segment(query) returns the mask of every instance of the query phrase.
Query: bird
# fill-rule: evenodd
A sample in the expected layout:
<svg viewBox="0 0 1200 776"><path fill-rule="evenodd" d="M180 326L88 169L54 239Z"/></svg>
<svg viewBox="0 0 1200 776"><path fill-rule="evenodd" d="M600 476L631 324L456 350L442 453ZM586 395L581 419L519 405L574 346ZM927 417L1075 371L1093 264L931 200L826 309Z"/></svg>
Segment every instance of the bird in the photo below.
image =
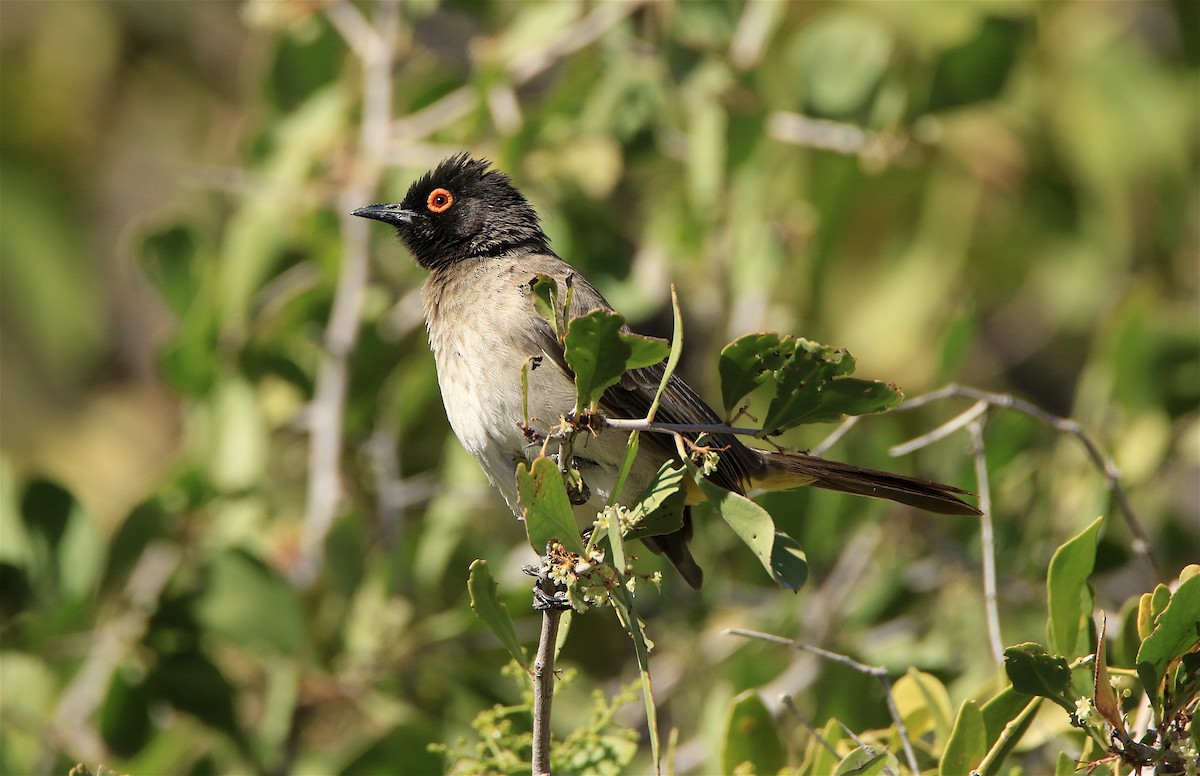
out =
<svg viewBox="0 0 1200 776"><path fill-rule="evenodd" d="M542 451L544 439L526 434L525 416L554 424L574 409L577 391L562 346L550 324L535 308L532 286L539 275L551 278L558 286L558 299L570 299L569 317L613 308L586 278L554 252L535 209L504 172L465 152L450 156L412 183L401 202L373 204L353 210L353 215L390 224L417 264L429 271L421 290L424 313L444 408L453 431L518 518L523 514L516 481L517 465L531 461ZM729 434L714 434L710 444L720 451L718 467L706 476L711 483L738 494L806 486L887 499L935 513L976 516L980 511L959 497L973 494L953 486L855 466L801 453L758 449ZM626 451L628 432L607 429L575 443L574 463L587 487L589 501L576 506L576 515L590 522L611 494ZM599 410L606 418L645 418L666 369L665 362L628 371L601 395ZM687 545L693 534L691 507L705 498L699 487L688 491L682 527L672 533L641 539L654 553L664 555L693 589L700 589L704 575ZM679 375L671 374L654 419L662 423L712 426L724 421ZM662 465L679 455L672 438L668 435L645 434L619 501L635 500ZM529 382L523 398L522 371Z"/></svg>

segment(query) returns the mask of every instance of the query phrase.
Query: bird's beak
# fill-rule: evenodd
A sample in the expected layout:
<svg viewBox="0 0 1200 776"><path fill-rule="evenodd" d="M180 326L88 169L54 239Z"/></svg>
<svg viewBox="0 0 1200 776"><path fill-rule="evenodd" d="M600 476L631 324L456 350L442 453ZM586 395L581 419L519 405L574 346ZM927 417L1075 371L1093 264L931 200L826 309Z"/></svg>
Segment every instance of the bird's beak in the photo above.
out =
<svg viewBox="0 0 1200 776"><path fill-rule="evenodd" d="M404 209L398 204L384 204L380 203L367 206L352 211L352 215L381 221L396 226L411 223L416 214L412 211Z"/></svg>

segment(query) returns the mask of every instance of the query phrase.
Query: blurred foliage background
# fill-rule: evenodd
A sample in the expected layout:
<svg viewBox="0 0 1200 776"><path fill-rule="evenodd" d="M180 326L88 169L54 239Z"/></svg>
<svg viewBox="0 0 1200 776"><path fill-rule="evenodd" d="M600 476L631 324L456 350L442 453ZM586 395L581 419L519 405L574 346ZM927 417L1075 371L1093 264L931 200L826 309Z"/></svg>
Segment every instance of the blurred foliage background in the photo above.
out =
<svg viewBox="0 0 1200 776"><path fill-rule="evenodd" d="M426 744L469 736L476 712L519 700L500 646L468 610L464 580L471 559L489 558L526 643L535 640L523 532L447 429L420 317L420 272L385 230L346 217L351 207L399 199L412 179L451 152L470 149L510 173L543 214L556 251L581 268L640 332L670 336L669 284L677 284L685 319L684 375L715 403L715 356L724 342L759 328L792 332L851 350L861 376L897 382L913 396L952 381L1015 394L1079 422L1115 459L1166 579L1196 557L1200 541L1200 199L1198 195L1200 3L1177 2L396 3L256 0L240 3L0 2L0 252L0 487L0 771L62 774L77 760L148 773L428 773L447 766ZM807 551L814 578L797 596L778 590L726 527L701 515L693 551L708 575L699 595L668 573L661 592L639 599L657 649L651 663L664 729L678 728L680 772L717 770L714 741L730 697L756 687L773 707L784 690L818 726L833 715L857 730L888 724L879 688L868 678L721 632L731 626L770 630L893 668L919 667L947 683L955 702L986 692L996 679L981 612L979 525L831 494L799 491L761 500ZM1005 644L1038 638L1045 624L1044 573L1052 549L1101 514L1109 514L1096 575L1097 605L1111 610L1159 580L1131 560L1130 535L1078 443L1017 414L994 413L986 430ZM897 461L884 451L965 408L954 403L864 420L830 452L834 457L977 488L963 436ZM597 614L574 620L563 662L581 674L555 708L561 732L581 725L593 687L611 693L635 676L632 651L614 619ZM1071 740L1060 720L1022 758L1032 771ZM830 431L819 427L784 440L808 448ZM627 728L642 724L636 702L616 717Z"/></svg>

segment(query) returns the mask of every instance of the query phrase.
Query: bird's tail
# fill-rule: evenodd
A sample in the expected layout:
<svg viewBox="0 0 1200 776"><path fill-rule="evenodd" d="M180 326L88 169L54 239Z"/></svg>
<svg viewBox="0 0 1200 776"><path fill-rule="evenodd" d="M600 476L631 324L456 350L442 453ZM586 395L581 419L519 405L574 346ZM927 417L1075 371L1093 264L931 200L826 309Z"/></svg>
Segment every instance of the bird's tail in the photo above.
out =
<svg viewBox="0 0 1200 776"><path fill-rule="evenodd" d="M841 492L886 499L936 513L954 515L978 515L981 511L957 496L974 494L950 485L869 469L798 453L759 451L765 465L759 475L753 478L753 486L770 490L779 490L808 485Z"/></svg>
<svg viewBox="0 0 1200 776"><path fill-rule="evenodd" d="M688 547L693 531L690 507L684 506L683 527L671 534L643 537L642 542L655 553L664 555L693 589L700 590L703 579L703 572L692 556Z"/></svg>

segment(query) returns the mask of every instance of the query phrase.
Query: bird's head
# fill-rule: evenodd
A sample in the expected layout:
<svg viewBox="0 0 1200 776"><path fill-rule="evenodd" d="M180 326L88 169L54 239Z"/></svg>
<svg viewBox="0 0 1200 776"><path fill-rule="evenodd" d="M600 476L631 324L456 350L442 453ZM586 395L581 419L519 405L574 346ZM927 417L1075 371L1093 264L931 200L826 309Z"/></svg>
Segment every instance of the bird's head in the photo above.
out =
<svg viewBox="0 0 1200 776"><path fill-rule="evenodd" d="M490 162L461 153L445 160L412 184L402 202L395 204L375 204L352 211L353 215L378 220L392 225L417 262L428 270L475 258L497 256L517 251L550 252L548 239L540 227L537 213L504 173L488 169Z"/></svg>

